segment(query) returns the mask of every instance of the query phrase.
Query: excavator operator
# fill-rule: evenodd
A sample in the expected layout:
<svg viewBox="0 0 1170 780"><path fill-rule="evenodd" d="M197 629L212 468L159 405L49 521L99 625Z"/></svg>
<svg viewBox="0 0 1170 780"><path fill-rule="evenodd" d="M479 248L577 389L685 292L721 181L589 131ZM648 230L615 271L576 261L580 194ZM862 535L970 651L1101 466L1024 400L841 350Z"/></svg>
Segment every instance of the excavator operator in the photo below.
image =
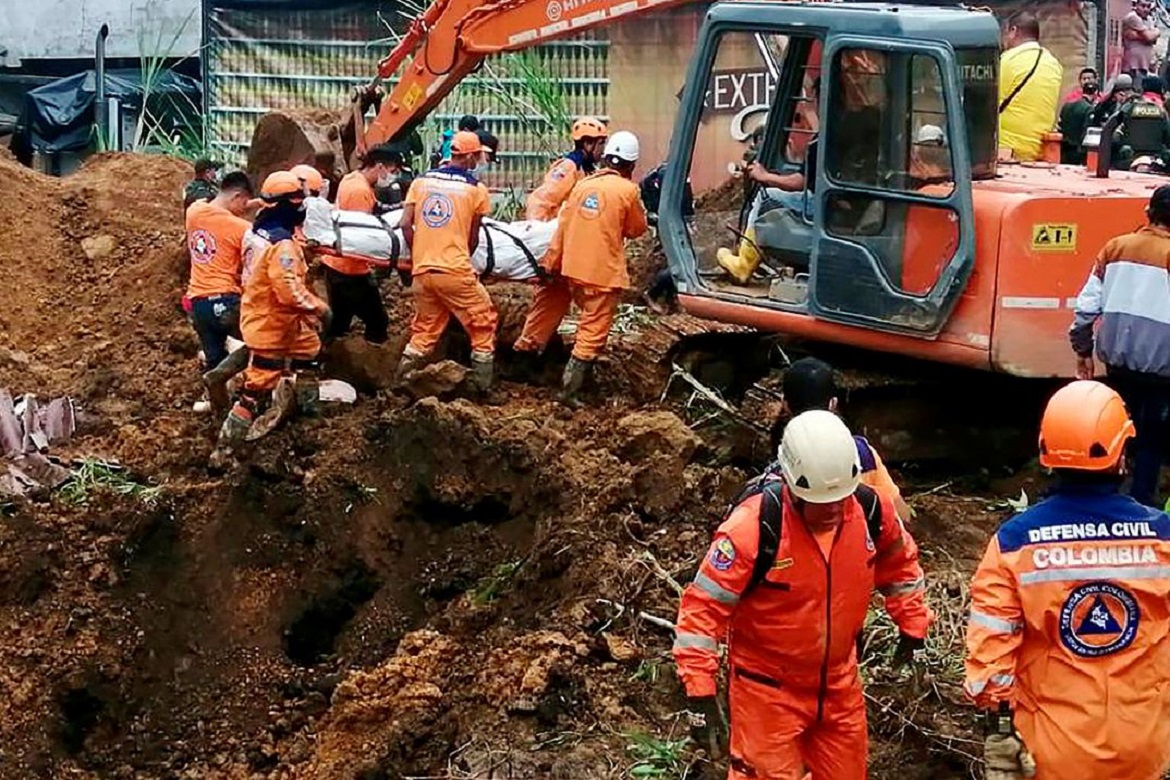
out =
<svg viewBox="0 0 1170 780"><path fill-rule="evenodd" d="M857 442L840 418L826 410L810 410L794 418L786 427L778 456L783 478L757 480L741 493L726 516L681 603L673 653L687 696L694 739L716 760L725 754L717 686L721 642L728 643L730 723L730 780L800 780L808 770L814 779L861 780L866 777L867 753L866 712L855 649L875 588L885 596L885 608L900 630L896 661L910 661L923 646L932 615L925 602L924 578L915 543L886 497L861 484Z"/></svg>
<svg viewBox="0 0 1170 780"><path fill-rule="evenodd" d="M759 161L752 161L744 170L746 176L761 185L750 210L738 254L722 247L717 250L717 263L740 284L747 284L757 268L762 258L755 242L755 223L763 213L781 206L811 221L815 204L814 192L819 133L814 131L808 142L801 171L789 173L778 173L767 170ZM807 125L815 129L819 126L817 111L819 101L820 77L812 82L810 91L803 105Z"/></svg>

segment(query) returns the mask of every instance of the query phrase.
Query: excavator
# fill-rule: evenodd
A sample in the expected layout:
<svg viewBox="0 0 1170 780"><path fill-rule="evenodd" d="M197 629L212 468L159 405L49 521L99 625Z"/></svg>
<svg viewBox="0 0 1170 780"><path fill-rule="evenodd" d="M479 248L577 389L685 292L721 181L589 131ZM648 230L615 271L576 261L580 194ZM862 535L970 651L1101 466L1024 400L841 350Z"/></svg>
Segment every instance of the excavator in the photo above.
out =
<svg viewBox="0 0 1170 780"><path fill-rule="evenodd" d="M1142 225L1148 196L1161 180L1154 176L1048 164L1002 162L997 140L1000 27L991 12L961 7L769 0L721 0L709 6L691 57L663 176L658 222L659 237L685 311L702 318L920 360L1026 377L1071 377L1075 361L1066 340L1073 307L1097 251L1109 238ZM640 14L682 5L682 0L435 0L378 67L378 78L355 98L349 133L356 149L406 137L487 55L514 51ZM693 217L684 217L684 191L693 167L712 164L710 129L704 126L717 72L764 65L771 88L755 160L772 172L805 174L798 204L768 208L769 191L731 184L732 198L702 198ZM719 249L747 267L739 277L719 272ZM363 115L373 103L377 114L366 129ZM378 83L399 77L383 97Z"/></svg>

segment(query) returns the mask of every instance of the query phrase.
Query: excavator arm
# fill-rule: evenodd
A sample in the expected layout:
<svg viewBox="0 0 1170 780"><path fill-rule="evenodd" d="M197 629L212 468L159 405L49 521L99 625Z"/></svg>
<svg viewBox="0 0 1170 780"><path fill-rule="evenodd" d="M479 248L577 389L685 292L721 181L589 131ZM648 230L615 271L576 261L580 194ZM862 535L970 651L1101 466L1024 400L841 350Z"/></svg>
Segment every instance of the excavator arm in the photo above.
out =
<svg viewBox="0 0 1170 780"><path fill-rule="evenodd" d="M379 63L377 76L355 103L354 128L360 130L361 113L373 102L380 101L377 116L365 134L356 132L358 150L400 138L426 117L465 77L477 69L488 55L519 50L597 27L623 17L680 5L692 0L500 0L485 3L480 0L436 0L422 15L415 19L395 49ZM377 101L378 82L392 78L401 69L400 79L387 96Z"/></svg>

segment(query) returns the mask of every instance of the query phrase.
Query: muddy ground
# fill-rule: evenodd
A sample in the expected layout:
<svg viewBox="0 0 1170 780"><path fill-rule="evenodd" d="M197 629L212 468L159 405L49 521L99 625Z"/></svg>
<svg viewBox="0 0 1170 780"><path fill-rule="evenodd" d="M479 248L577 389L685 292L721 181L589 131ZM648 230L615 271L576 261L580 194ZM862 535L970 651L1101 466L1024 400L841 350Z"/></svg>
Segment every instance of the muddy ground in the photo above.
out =
<svg viewBox="0 0 1170 780"><path fill-rule="evenodd" d="M250 466L216 479L204 467L217 425L189 410L198 396L196 341L179 308L186 267L178 202L189 167L165 158L106 155L64 180L47 179L0 159L0 387L43 395L72 393L82 411L79 436L60 456L116 460L128 470L120 481L0 506L0 778L447 778L457 780L718 777L683 738L681 693L669 657L670 635L639 615L674 618L677 584L688 581L729 496L768 455L767 430L775 404L755 406L756 429L719 414L675 381L664 399L674 341L697 326L683 316L658 320L636 311L623 318L590 408L571 415L557 406L548 384L517 384L504 354L504 406L486 410L452 394L418 399L384 390L404 332L409 297L395 281L385 282L399 340L381 350L352 339L331 362L363 392L356 405L297 421L260 442ZM1000 470L949 472L937 465L903 470L940 622L925 671L910 677L887 667L894 640L888 622L875 617L867 645L874 778L966 778L979 747L959 690L965 581L1005 508L996 499L1036 489L1031 477ZM749 358L764 349L750 335L728 334L731 354ZM524 289L494 288L506 312L523 311ZM555 380L559 353L552 356L545 380Z"/></svg>

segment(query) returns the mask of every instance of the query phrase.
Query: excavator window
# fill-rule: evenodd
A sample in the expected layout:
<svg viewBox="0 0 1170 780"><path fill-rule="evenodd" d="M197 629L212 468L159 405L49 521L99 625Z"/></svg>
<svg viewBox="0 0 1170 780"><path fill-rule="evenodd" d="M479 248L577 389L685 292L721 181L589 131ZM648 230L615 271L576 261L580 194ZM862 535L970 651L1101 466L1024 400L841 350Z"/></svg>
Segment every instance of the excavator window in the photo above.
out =
<svg viewBox="0 0 1170 780"><path fill-rule="evenodd" d="M744 173L753 164L776 175L804 174L810 183L815 179L815 161L808 150L819 131L819 39L813 34L797 35L738 29L721 32L714 42L714 56L707 76L708 84L692 150L689 171L696 192L704 193L697 199L690 239L699 271L711 286L757 297L768 297L771 282L785 266L808 267L811 244L806 234L811 228L811 193L798 185L790 191L761 187ZM776 197L765 196L765 190L773 196L782 195L802 237L792 240L792 252L774 252L764 246L764 262L754 266L756 274L746 283L719 272L719 252L735 252L745 245L749 253L758 246L751 224L765 211L784 207Z"/></svg>

